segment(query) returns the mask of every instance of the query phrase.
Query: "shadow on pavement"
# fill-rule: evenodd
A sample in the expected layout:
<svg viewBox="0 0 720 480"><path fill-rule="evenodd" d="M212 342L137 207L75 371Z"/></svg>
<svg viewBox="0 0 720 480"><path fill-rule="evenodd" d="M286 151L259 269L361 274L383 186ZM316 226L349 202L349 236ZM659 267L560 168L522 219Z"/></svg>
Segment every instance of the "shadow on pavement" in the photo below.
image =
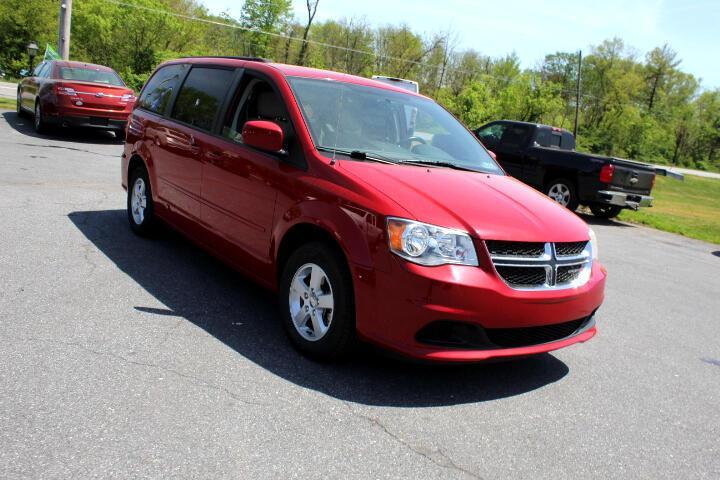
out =
<svg viewBox="0 0 720 480"><path fill-rule="evenodd" d="M720 257L720 251L713 251L712 254L713 255L717 257Z"/></svg>
<svg viewBox="0 0 720 480"><path fill-rule="evenodd" d="M480 365L442 366L413 364L389 357L376 349L366 346L349 362L337 364L321 364L306 359L292 348L277 318L274 294L256 285L173 232L164 231L154 240L141 239L130 232L125 210L72 212L68 217L82 233L120 269L167 307L162 309L136 305L134 309L151 314L179 316L200 327L250 361L291 382L343 400L362 404L407 407L426 407L488 401L521 394L540 388L563 378L570 371L563 362L548 354L512 362Z"/></svg>
<svg viewBox="0 0 720 480"><path fill-rule="evenodd" d="M16 112L10 111L2 112L2 116L10 127L22 134L31 137L57 141L82 143L91 144L119 144L124 142L117 138L112 132L98 129L94 129L51 127L48 134L39 134L35 132L33 124L32 115L28 114L19 117Z"/></svg>

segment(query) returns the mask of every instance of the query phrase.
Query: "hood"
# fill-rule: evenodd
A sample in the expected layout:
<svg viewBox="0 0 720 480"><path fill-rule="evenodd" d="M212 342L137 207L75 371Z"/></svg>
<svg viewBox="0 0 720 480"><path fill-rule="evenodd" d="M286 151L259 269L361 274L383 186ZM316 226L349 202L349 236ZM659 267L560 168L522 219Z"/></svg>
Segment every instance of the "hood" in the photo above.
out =
<svg viewBox="0 0 720 480"><path fill-rule="evenodd" d="M589 228L586 223L574 214L534 189L511 177L461 171L444 168L391 165L347 160L338 162L339 168L385 195L414 216L415 220L444 227L462 229L482 239L541 242L587 241ZM394 212L380 212L390 215Z"/></svg>

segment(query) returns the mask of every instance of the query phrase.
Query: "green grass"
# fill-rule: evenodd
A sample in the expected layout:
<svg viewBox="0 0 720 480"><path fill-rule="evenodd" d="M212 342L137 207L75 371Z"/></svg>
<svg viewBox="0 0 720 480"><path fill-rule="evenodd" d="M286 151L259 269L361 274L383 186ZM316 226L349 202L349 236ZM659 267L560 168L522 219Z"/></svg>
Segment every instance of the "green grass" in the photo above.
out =
<svg viewBox="0 0 720 480"><path fill-rule="evenodd" d="M15 110L16 108L16 99L0 98L0 109L8 109Z"/></svg>
<svg viewBox="0 0 720 480"><path fill-rule="evenodd" d="M681 182L670 178L658 177L657 182L652 194L655 198L654 206L637 211L625 210L619 216L620 220L643 224L662 230L709 242L720 244L720 180L686 175L685 180Z"/></svg>

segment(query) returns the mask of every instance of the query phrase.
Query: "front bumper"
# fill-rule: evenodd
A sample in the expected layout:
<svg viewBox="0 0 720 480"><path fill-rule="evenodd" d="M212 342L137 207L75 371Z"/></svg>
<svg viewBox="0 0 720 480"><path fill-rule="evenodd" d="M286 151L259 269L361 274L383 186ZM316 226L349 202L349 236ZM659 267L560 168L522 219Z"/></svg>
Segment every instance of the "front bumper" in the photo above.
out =
<svg viewBox="0 0 720 480"><path fill-rule="evenodd" d="M395 257L390 263L390 272L374 271L374 315L359 315L357 323L359 333L362 338L414 359L437 362L473 362L525 356L547 352L588 340L597 333L593 316L603 300L606 273L600 262L594 262L590 279L586 284L572 289L541 291L524 291L511 289L495 273L491 266L472 267L448 265L436 267L425 267L409 263ZM579 322L580 327L565 336L547 341L532 342L506 348L497 345L460 347L439 345L425 342L419 332L440 321L477 326L479 331L495 331L532 330L536 327L553 329L557 325Z"/></svg>
<svg viewBox="0 0 720 480"><path fill-rule="evenodd" d="M598 199L600 203L610 205L618 206L635 210L641 207L652 207L653 197L647 195L643 195L623 192L602 190L598 192Z"/></svg>

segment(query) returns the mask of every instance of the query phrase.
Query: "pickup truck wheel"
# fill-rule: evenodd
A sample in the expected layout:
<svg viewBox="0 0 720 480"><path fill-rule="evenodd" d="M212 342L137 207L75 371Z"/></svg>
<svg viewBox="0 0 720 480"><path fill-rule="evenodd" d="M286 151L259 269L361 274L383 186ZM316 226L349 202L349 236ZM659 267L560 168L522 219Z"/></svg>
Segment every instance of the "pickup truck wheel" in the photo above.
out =
<svg viewBox="0 0 720 480"><path fill-rule="evenodd" d="M129 186L127 194L127 213L130 226L134 233L144 237L150 236L154 231L156 222L149 178L147 171L144 166L139 166L132 171L129 177Z"/></svg>
<svg viewBox="0 0 720 480"><path fill-rule="evenodd" d="M591 211L595 217L606 219L610 219L615 217L622 211L621 207L613 205L593 205L589 207Z"/></svg>
<svg viewBox="0 0 720 480"><path fill-rule="evenodd" d="M560 178L552 180L548 183L545 189L545 194L561 205L572 211L576 210L579 204L574 183L564 178Z"/></svg>
<svg viewBox="0 0 720 480"><path fill-rule="evenodd" d="M354 300L351 276L343 257L323 242L313 242L300 247L289 258L282 273L279 292L279 301L284 327L295 347L309 357L323 361L338 360L352 353L356 336Z"/></svg>

